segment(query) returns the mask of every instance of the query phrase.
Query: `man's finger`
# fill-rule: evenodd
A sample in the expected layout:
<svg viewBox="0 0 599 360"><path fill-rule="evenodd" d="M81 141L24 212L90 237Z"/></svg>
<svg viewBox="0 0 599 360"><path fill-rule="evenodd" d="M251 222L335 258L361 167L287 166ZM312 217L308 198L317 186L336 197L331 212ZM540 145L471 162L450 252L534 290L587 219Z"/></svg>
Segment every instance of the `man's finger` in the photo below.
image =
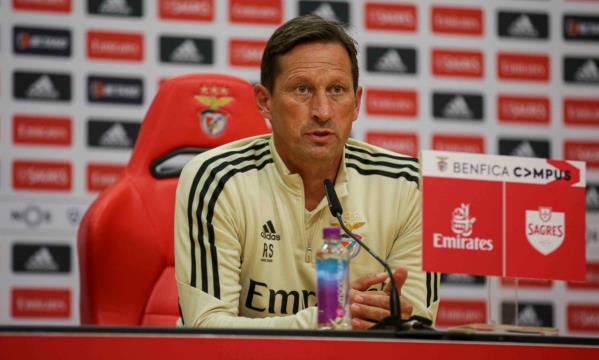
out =
<svg viewBox="0 0 599 360"><path fill-rule="evenodd" d="M390 309L390 298L389 294L388 294L383 291L367 291L365 292L361 292L353 298L354 301L360 304L372 306L381 308L386 309Z"/></svg>
<svg viewBox="0 0 599 360"><path fill-rule="evenodd" d="M368 329L375 325L375 323L361 319L355 318L353 318L352 321L352 328L355 330L363 330Z"/></svg>
<svg viewBox="0 0 599 360"><path fill-rule="evenodd" d="M394 270L393 274L393 278L399 291L401 291L400 290L404 284L408 276L408 273L406 269L402 267L398 267ZM389 283L385 286L384 291L390 294L391 290L391 283Z"/></svg>
<svg viewBox="0 0 599 360"><path fill-rule="evenodd" d="M406 320L410 318L412 314L413 307L412 306L407 300L402 297L400 297L401 314L400 315L402 319Z"/></svg>
<svg viewBox="0 0 599 360"><path fill-rule="evenodd" d="M372 321L379 321L391 315L389 310L362 304L353 303L350 308L352 314L352 318L365 319Z"/></svg>
<svg viewBox="0 0 599 360"><path fill-rule="evenodd" d="M381 283L387 279L387 276L384 272L379 274L370 274L360 278L356 280L351 283L351 288L360 291L364 291L368 290L371 286L376 284Z"/></svg>

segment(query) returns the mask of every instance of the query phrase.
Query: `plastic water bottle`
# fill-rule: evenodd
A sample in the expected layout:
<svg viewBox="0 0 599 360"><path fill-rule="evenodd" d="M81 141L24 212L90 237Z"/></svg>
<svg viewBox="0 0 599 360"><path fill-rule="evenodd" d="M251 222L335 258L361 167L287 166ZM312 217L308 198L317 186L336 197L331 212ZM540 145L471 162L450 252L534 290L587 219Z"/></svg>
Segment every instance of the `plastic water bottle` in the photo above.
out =
<svg viewBox="0 0 599 360"><path fill-rule="evenodd" d="M323 232L324 244L316 253L317 291L318 310L317 325L319 329L351 329L351 315L349 307L349 291L350 287L349 276L349 252L340 242L340 229L336 227L324 227Z"/></svg>

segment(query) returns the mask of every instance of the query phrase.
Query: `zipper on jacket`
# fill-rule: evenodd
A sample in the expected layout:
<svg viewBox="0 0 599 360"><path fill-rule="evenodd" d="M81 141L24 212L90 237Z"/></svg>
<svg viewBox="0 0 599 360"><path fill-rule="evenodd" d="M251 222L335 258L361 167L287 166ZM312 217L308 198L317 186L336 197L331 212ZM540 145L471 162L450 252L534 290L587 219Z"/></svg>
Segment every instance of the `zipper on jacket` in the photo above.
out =
<svg viewBox="0 0 599 360"><path fill-rule="evenodd" d="M310 242L307 246L305 254L305 262L308 263L312 262L312 250Z"/></svg>

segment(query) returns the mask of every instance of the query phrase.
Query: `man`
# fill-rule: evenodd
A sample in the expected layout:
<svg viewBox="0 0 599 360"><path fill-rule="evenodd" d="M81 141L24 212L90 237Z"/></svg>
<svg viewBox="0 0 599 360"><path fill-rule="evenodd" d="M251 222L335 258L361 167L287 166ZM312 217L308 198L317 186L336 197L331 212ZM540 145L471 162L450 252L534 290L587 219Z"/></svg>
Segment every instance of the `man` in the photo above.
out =
<svg viewBox="0 0 599 360"><path fill-rule="evenodd" d="M254 86L257 103L263 116L272 122L272 134L242 140L205 152L189 162L182 171L177 192L175 223L175 264L182 323L187 326L218 327L246 327L314 328L316 324L316 280L314 256L321 243L322 227L338 224L328 210L323 184L324 179L332 179L344 209L343 220L376 252L396 268L394 278L401 291L403 318L414 316L434 320L438 304L438 277L421 272L421 221L418 161L354 140L348 140L352 125L358 116L362 91L358 84L357 50L354 42L339 25L310 15L292 19L278 28L267 43L261 64L261 84ZM386 278L380 265L353 241L346 244L351 251L350 276L353 281L350 297L353 329L366 329L389 315L389 286L382 285Z"/></svg>

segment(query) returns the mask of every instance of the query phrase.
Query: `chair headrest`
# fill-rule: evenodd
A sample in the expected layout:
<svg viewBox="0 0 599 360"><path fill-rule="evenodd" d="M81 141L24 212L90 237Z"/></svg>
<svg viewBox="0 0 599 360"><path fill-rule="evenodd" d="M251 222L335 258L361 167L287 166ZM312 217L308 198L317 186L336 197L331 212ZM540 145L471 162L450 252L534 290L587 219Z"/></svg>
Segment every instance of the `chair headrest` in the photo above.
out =
<svg viewBox="0 0 599 360"><path fill-rule="evenodd" d="M237 77L221 74L192 74L172 78L163 82L144 119L130 160L127 166L127 171L137 173L149 173L152 162L156 159L182 148L200 148L209 149L242 138L266 133L270 130L265 120L258 111L251 84L247 81Z"/></svg>

